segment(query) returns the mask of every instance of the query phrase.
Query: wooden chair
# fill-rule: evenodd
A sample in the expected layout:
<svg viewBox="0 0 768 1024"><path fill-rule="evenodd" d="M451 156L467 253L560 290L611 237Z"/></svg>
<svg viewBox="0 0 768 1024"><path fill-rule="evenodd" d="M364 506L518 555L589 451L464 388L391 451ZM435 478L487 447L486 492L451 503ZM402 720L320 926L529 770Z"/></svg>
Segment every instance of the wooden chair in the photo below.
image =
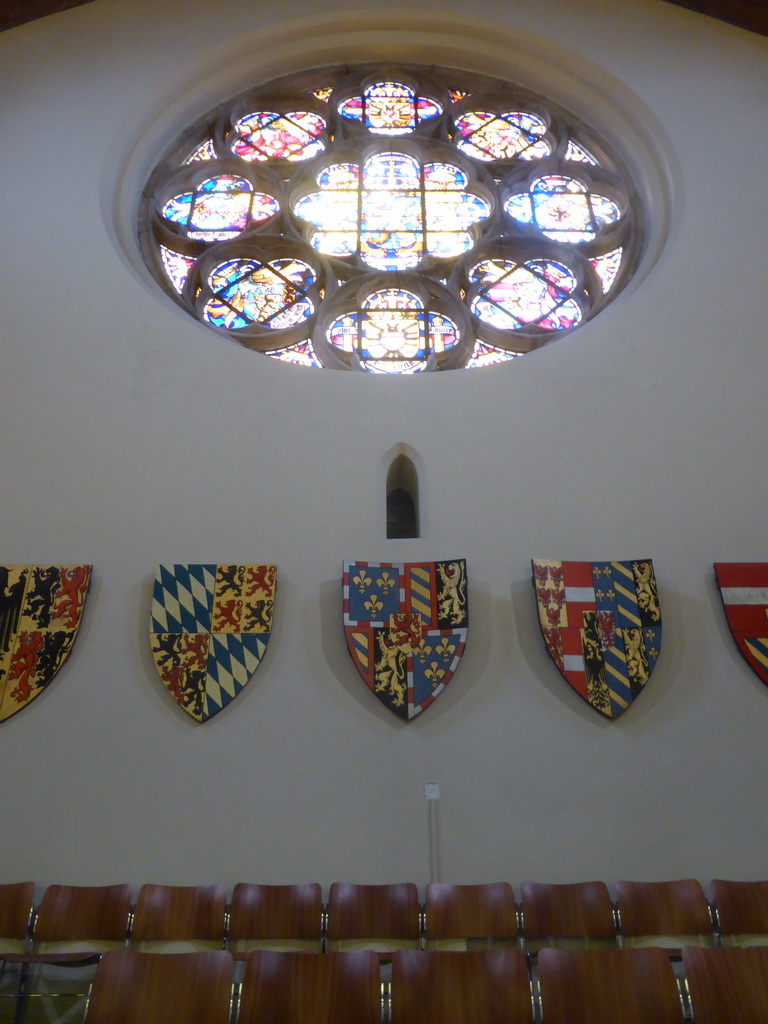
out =
<svg viewBox="0 0 768 1024"><path fill-rule="evenodd" d="M594 949L616 947L616 936L611 899L606 884L600 881L567 884L523 883L521 890L521 904L523 912L524 946L526 952L534 952L547 946L566 949Z"/></svg>
<svg viewBox="0 0 768 1024"><path fill-rule="evenodd" d="M230 905L227 947L237 959L243 957L248 951L256 949L314 952L321 952L322 912L322 892L319 883L275 885L238 883L234 888Z"/></svg>
<svg viewBox="0 0 768 1024"><path fill-rule="evenodd" d="M428 883L425 893L425 937L427 950L465 950L500 948L515 948L517 944L517 909L512 886L506 882L470 885L458 885L442 883Z"/></svg>
<svg viewBox="0 0 768 1024"><path fill-rule="evenodd" d="M241 988L238 1024L381 1024L381 1002L378 958L374 952L365 950L312 956L305 953L257 950L248 954Z"/></svg>
<svg viewBox="0 0 768 1024"><path fill-rule="evenodd" d="M99 953L126 946L132 890L128 884L101 886L49 885L44 893L35 920L32 938L32 952L27 959L50 963L73 961L92 955L96 958Z"/></svg>
<svg viewBox="0 0 768 1024"><path fill-rule="evenodd" d="M658 946L674 951L677 956L681 947L688 945L713 946L715 937L707 899L699 882L693 879L661 882L643 882L621 881L617 882L617 903L620 919L623 948Z"/></svg>
<svg viewBox="0 0 768 1024"><path fill-rule="evenodd" d="M226 902L226 890L222 885L200 886L172 886L145 884L139 890L131 933L131 949L142 952L174 953L222 949L224 945Z"/></svg>
<svg viewBox="0 0 768 1024"><path fill-rule="evenodd" d="M520 950L500 949L475 951L424 951L404 950L393 953L391 991L391 1024L533 1024L533 1010L530 981L525 956Z"/></svg>
<svg viewBox="0 0 768 1024"><path fill-rule="evenodd" d="M764 1024L768 1019L768 947L711 949L687 947L683 951L683 963L687 980L693 1016L696 1024Z"/></svg>
<svg viewBox="0 0 768 1024"><path fill-rule="evenodd" d="M730 881L715 878L711 884L722 946L747 946L768 945L768 881Z"/></svg>
<svg viewBox="0 0 768 1024"><path fill-rule="evenodd" d="M330 887L327 909L327 950L332 951L343 951L355 949L370 949L383 954L405 948L418 949L420 944L420 912L417 886L413 883L401 883L378 885L364 885L335 882Z"/></svg>
<svg viewBox="0 0 768 1024"><path fill-rule="evenodd" d="M624 950L615 949L581 950L542 949L538 956L538 974L542 1024L678 1024L683 1024L684 1016L677 984L668 955L660 948Z"/></svg>
<svg viewBox="0 0 768 1024"><path fill-rule="evenodd" d="M35 886L33 882L0 884L0 956L6 953L21 953L25 951L29 934Z"/></svg>
<svg viewBox="0 0 768 1024"><path fill-rule="evenodd" d="M46 888L39 906L33 928L31 949L23 953L5 955L5 963L19 965L18 1012L30 1007L29 999L43 1002L49 1021L64 1013L83 1013L79 1006L85 998L94 975L93 969L105 951L123 949L127 940L132 888L127 884L102 886L51 885Z"/></svg>
<svg viewBox="0 0 768 1024"><path fill-rule="evenodd" d="M225 951L209 951L175 954L153 954L119 951L106 953L98 966L90 995L85 1024L228 1024L231 1004L232 957Z"/></svg>
<svg viewBox="0 0 768 1024"><path fill-rule="evenodd" d="M0 1000L18 1000L21 981L21 966L13 969L4 958L7 954L11 955L24 953L27 948L32 917L35 882L0 884ZM4 1010L0 1015L0 1020L6 1016Z"/></svg>

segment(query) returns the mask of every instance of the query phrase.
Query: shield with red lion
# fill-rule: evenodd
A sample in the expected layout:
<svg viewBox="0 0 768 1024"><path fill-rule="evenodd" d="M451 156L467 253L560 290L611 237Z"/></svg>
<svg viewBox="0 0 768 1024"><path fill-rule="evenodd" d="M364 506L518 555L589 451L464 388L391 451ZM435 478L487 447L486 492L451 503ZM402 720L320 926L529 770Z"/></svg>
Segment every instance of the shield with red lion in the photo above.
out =
<svg viewBox="0 0 768 1024"><path fill-rule="evenodd" d="M343 577L344 607L344 626L348 649L362 679L379 700L401 719L410 720L427 708L444 690L454 673L464 652L468 625L466 564L463 559L437 562L400 563L345 562Z"/></svg>
<svg viewBox="0 0 768 1024"><path fill-rule="evenodd" d="M714 568L729 628L740 652L753 670L764 683L768 684L768 563L715 563Z"/></svg>
<svg viewBox="0 0 768 1024"><path fill-rule="evenodd" d="M70 653L78 631L91 579L92 565L75 565L63 566L0 566L0 721L10 717L37 697L49 684Z"/></svg>
<svg viewBox="0 0 768 1024"><path fill-rule="evenodd" d="M661 644L661 616L653 566L650 560L602 562L570 562L533 559L532 566L540 625L548 652L565 679L588 704L604 716L614 719L623 713L644 689L657 662Z"/></svg>
<svg viewBox="0 0 768 1024"><path fill-rule="evenodd" d="M175 564L159 566L155 579L150 628L151 649L161 679L177 703L198 722L206 721L233 701L249 681L260 664L270 638L276 581L276 565Z"/></svg>

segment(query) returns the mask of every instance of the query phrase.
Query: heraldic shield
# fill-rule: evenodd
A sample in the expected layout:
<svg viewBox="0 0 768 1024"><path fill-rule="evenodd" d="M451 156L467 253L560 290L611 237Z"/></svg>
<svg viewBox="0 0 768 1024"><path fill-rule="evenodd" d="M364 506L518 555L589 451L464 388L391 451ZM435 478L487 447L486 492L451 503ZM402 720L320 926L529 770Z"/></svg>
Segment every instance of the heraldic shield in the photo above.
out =
<svg viewBox="0 0 768 1024"><path fill-rule="evenodd" d="M78 631L91 580L92 565L46 566L27 565L23 566L0 566L0 721L10 717L39 695L51 681L70 653Z"/></svg>
<svg viewBox="0 0 768 1024"><path fill-rule="evenodd" d="M397 563L345 562L343 578L345 635L351 656L366 685L397 716L409 721L428 707L445 688L456 670L465 648L468 620L466 564L464 560L435 562Z"/></svg>
<svg viewBox="0 0 768 1024"><path fill-rule="evenodd" d="M246 685L261 662L270 637L276 580L276 565L176 565L159 566L155 581L151 615L150 638L153 656L162 680L178 704L199 722L206 721L231 702Z"/></svg>
<svg viewBox="0 0 768 1024"><path fill-rule="evenodd" d="M565 562L533 559L532 564L540 624L549 655L572 688L597 711L613 720L622 714L641 692L650 677L659 655L661 642L661 617L655 578L651 560L612 562Z"/></svg>
<svg viewBox="0 0 768 1024"><path fill-rule="evenodd" d="M715 563L714 568L730 631L742 655L763 682L768 684L768 563Z"/></svg>

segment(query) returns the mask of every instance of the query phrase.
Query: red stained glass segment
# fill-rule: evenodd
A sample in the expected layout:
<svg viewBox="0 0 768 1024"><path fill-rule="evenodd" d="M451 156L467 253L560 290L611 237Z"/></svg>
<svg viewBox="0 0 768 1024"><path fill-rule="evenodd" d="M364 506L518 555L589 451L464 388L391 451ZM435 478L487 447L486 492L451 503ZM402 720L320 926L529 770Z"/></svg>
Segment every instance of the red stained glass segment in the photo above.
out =
<svg viewBox="0 0 768 1024"><path fill-rule="evenodd" d="M303 161L315 156L325 148L321 138L326 126L325 120L314 112L300 111L283 114L259 110L242 118L235 124L234 129L237 135L231 146L234 155L250 161L284 160L291 161Z"/></svg>

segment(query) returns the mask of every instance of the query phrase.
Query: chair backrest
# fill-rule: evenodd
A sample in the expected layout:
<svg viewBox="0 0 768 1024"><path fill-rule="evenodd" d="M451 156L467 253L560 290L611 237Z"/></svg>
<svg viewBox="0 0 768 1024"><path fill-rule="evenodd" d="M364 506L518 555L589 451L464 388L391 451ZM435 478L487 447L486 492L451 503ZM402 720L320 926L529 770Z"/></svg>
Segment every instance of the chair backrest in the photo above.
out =
<svg viewBox="0 0 768 1024"><path fill-rule="evenodd" d="M521 888L521 902L523 913L524 943L526 951L533 951L545 947L594 949L612 947L616 944L612 905L607 886L601 881L579 883L555 884L525 882Z"/></svg>
<svg viewBox="0 0 768 1024"><path fill-rule="evenodd" d="M0 953L21 953L25 951L28 935L33 903L35 884L30 882L0 884Z"/></svg>
<svg viewBox="0 0 768 1024"><path fill-rule="evenodd" d="M747 946L768 944L768 881L733 881L714 879L711 884L721 937L722 946Z"/></svg>
<svg viewBox="0 0 768 1024"><path fill-rule="evenodd" d="M707 899L699 882L693 879L661 882L643 882L621 881L617 882L617 903L621 922L622 944L625 948L652 946L675 948L691 945L713 946L715 937Z"/></svg>
<svg viewBox="0 0 768 1024"><path fill-rule="evenodd" d="M512 886L506 882L466 885L440 883L428 883L425 893L425 926L426 948L436 950L467 950L487 948L514 948L517 944L517 909Z"/></svg>
<svg viewBox="0 0 768 1024"><path fill-rule="evenodd" d="M40 954L61 953L101 952L123 948L126 946L131 900L131 887L126 884L94 886L51 885L46 888L39 906L33 930L33 951Z"/></svg>
<svg viewBox="0 0 768 1024"><path fill-rule="evenodd" d="M476 951L428 951L404 950L393 953L391 988L391 1024L532 1024L533 1016L530 981L525 956L520 950L499 949Z"/></svg>
<svg viewBox="0 0 768 1024"><path fill-rule="evenodd" d="M718 948L712 949L690 947L683 949L683 963L687 980L693 1015L696 1024L764 1024L768 1019L768 948Z"/></svg>
<svg viewBox="0 0 768 1024"><path fill-rule="evenodd" d="M622 950L616 949L580 950L542 949L538 955L538 973L542 1024L634 1024L683 1024L684 1017L675 975L667 954L660 948Z"/></svg>
<svg viewBox="0 0 768 1024"><path fill-rule="evenodd" d="M385 953L400 948L418 948L420 941L420 912L417 887L414 882L377 885L343 883L335 882L330 887L327 909L327 949L337 951L363 948Z"/></svg>
<svg viewBox="0 0 768 1024"><path fill-rule="evenodd" d="M322 924L322 892L319 883L273 885L238 883L233 890L229 913L228 949L240 953L254 949L293 950L297 951L320 952Z"/></svg>
<svg viewBox="0 0 768 1024"><path fill-rule="evenodd" d="M248 954L242 981L238 1024L380 1024L381 1000L378 956L372 951L329 953L315 956L304 953L257 950Z"/></svg>
<svg viewBox="0 0 768 1024"><path fill-rule="evenodd" d="M232 982L232 957L227 951L210 951L176 954L151 954L128 951L106 952L97 967L85 1018L86 1024L228 1024L230 1011Z"/></svg>
<svg viewBox="0 0 768 1024"><path fill-rule="evenodd" d="M145 884L140 889L136 904L131 935L131 948L144 952L175 953L209 949L222 949L224 942L226 904L226 890L222 885L200 886L172 886Z"/></svg>

